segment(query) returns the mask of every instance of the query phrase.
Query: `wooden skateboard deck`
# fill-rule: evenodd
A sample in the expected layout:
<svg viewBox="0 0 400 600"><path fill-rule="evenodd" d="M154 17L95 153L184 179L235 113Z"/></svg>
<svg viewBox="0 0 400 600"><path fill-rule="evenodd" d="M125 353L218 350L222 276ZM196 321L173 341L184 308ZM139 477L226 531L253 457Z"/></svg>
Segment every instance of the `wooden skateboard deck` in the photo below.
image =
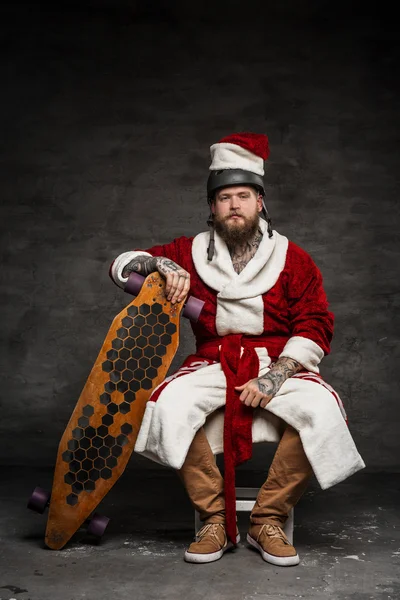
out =
<svg viewBox="0 0 400 600"><path fill-rule="evenodd" d="M132 453L141 424L147 401L152 391L165 377L178 347L180 326L179 318L184 303L172 304L165 299L165 280L157 273L153 273L146 278L138 296L115 317L59 444L45 538L46 545L53 549L61 549L86 520L122 474Z"/></svg>

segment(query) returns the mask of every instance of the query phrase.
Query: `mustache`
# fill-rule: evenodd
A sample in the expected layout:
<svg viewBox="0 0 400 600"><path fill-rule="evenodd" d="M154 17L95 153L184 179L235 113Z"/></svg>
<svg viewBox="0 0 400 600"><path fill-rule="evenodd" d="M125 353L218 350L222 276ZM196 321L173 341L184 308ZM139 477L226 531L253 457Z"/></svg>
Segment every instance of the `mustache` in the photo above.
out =
<svg viewBox="0 0 400 600"><path fill-rule="evenodd" d="M232 213L227 216L226 219L228 219L234 216L245 217L242 214L238 213L234 212L236 213Z"/></svg>

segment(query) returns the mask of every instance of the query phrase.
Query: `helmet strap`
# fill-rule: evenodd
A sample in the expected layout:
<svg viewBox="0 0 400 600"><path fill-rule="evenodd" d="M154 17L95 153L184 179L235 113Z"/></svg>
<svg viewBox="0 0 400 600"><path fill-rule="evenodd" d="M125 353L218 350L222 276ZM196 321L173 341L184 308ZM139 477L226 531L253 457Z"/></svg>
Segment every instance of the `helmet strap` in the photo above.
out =
<svg viewBox="0 0 400 600"><path fill-rule="evenodd" d="M207 225L209 225L210 229L210 238L209 245L207 251L207 257L208 261L211 261L213 257L215 248L215 233L213 223L213 216L211 212L207 220Z"/></svg>
<svg viewBox="0 0 400 600"><path fill-rule="evenodd" d="M272 221L270 217L265 203L264 198L262 200L262 212L263 216L267 223L267 228L269 237L270 239L273 235L272 225Z"/></svg>

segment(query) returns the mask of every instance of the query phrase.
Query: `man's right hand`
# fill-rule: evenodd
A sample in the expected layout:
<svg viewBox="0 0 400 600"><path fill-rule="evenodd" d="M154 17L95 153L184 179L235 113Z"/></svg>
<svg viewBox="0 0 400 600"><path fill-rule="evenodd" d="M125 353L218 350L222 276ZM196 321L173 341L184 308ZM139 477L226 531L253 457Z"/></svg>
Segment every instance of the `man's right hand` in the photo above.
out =
<svg viewBox="0 0 400 600"><path fill-rule="evenodd" d="M176 302L181 302L187 295L190 288L190 274L185 270L173 261L164 257L157 257L156 262L156 267L159 273L165 278L166 282L165 292L167 300L173 304Z"/></svg>

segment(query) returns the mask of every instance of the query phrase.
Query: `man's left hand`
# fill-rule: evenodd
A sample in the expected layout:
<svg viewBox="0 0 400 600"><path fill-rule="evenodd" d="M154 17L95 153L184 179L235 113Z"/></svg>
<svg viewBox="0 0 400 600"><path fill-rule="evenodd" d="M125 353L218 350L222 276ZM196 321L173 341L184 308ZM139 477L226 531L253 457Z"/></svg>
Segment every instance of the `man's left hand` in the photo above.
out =
<svg viewBox="0 0 400 600"><path fill-rule="evenodd" d="M234 390L241 391L240 400L246 405L255 408L259 406L263 409L268 404L280 388L280 384L272 374L268 374L262 377L250 380L241 386L236 386Z"/></svg>
<svg viewBox="0 0 400 600"><path fill-rule="evenodd" d="M235 387L236 391L241 391L240 400L245 404L254 408L258 406L264 408L278 392L285 380L304 369L302 365L294 359L287 357L280 357L276 363L271 363L271 367L267 374L261 377L250 380L244 385Z"/></svg>

